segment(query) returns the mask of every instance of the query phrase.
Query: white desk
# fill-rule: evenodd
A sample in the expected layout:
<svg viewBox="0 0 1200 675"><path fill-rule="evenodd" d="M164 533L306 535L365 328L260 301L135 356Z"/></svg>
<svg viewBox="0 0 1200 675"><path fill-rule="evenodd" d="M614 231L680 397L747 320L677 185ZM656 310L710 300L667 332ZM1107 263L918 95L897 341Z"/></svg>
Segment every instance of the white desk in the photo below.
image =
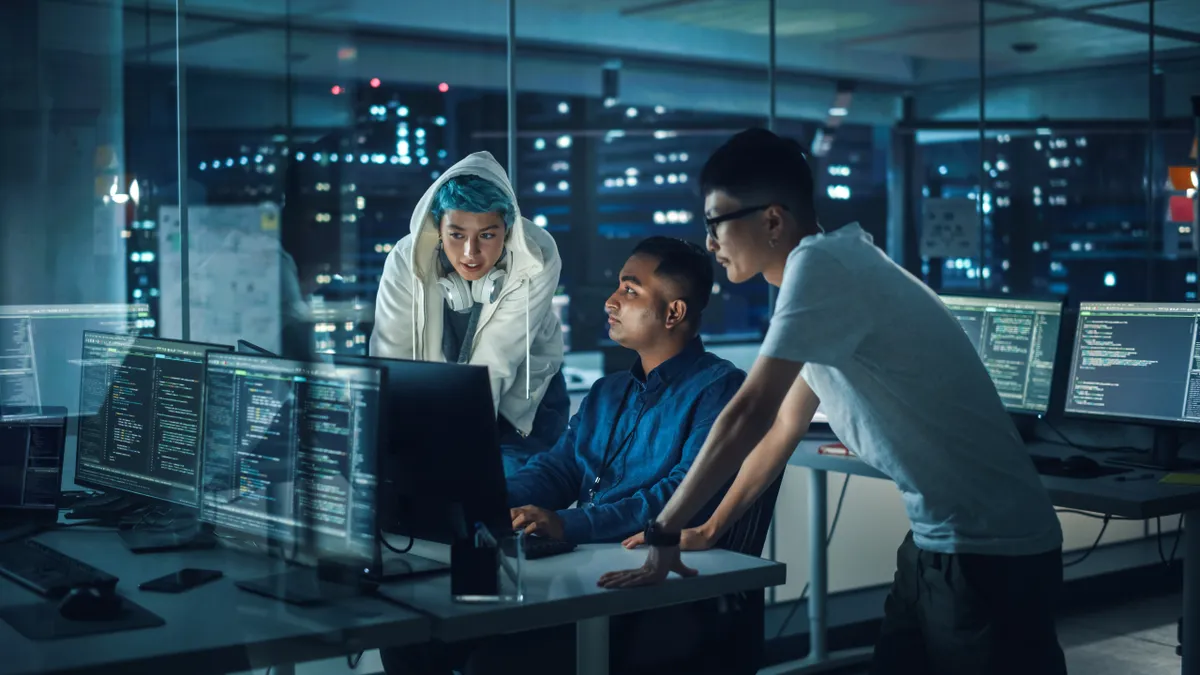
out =
<svg viewBox="0 0 1200 675"><path fill-rule="evenodd" d="M608 674L608 619L612 616L690 602L782 584L786 576L786 565L721 550L685 553L683 562L701 571L697 577L683 579L673 575L665 584L629 590L607 590L597 587L597 581L604 572L640 566L645 561L645 549L628 551L616 544L582 546L570 554L525 562L525 602L501 604L464 604L451 601L449 589L450 581L446 575L384 585L381 594L433 617L432 638L448 642L519 632L569 623L577 625L577 675ZM421 554L437 557L422 549Z"/></svg>
<svg viewBox="0 0 1200 675"><path fill-rule="evenodd" d="M119 577L118 592L167 621L160 627L46 641L30 641L0 620L0 675L24 675L66 673L146 673L180 675L236 672L258 667L289 664L344 655L374 648L422 643L430 638L430 620L417 612L393 606L384 600L362 597L324 607L301 608L236 589L234 581L269 574L271 560L226 549L136 555L128 551L113 531L67 529L40 535L39 540L69 555ZM138 584L186 567L221 569L226 577L178 595L138 591ZM18 605L42 600L38 595L0 577L0 605Z"/></svg>

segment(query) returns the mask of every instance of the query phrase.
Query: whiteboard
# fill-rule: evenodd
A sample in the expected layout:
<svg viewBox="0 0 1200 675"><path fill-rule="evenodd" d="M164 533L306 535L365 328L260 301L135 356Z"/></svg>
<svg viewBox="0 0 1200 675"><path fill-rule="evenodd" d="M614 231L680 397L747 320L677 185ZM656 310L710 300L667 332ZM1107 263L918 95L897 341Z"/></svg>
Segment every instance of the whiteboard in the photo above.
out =
<svg viewBox="0 0 1200 675"><path fill-rule="evenodd" d="M265 203L260 205L236 206L189 206L190 340L234 346L238 339L245 339L278 354L281 346L281 261L284 255L279 238L280 209L277 204ZM159 213L160 334L169 337L182 335L180 222L178 206L162 206Z"/></svg>
<svg viewBox="0 0 1200 675"><path fill-rule="evenodd" d="M963 198L949 198L941 199L933 198L923 200L923 223L921 233L921 256L928 258L977 258L980 254L980 223L975 200Z"/></svg>

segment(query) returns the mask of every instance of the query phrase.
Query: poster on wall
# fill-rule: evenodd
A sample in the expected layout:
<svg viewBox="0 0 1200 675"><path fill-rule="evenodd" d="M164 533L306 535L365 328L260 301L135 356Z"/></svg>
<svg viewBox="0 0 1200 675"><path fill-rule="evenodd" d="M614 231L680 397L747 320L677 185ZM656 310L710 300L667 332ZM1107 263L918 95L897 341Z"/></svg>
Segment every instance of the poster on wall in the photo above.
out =
<svg viewBox="0 0 1200 675"><path fill-rule="evenodd" d="M963 198L936 198L924 200L921 235L921 256L928 258L977 258L980 254L980 223L975 200Z"/></svg>
<svg viewBox="0 0 1200 675"><path fill-rule="evenodd" d="M245 339L273 352L281 350L281 270L282 250L279 238L279 207L273 203L248 206L195 206L189 208L189 252L190 340L234 346L238 339ZM159 213L160 309L162 335L181 335L182 318L180 217L178 206L163 206Z"/></svg>

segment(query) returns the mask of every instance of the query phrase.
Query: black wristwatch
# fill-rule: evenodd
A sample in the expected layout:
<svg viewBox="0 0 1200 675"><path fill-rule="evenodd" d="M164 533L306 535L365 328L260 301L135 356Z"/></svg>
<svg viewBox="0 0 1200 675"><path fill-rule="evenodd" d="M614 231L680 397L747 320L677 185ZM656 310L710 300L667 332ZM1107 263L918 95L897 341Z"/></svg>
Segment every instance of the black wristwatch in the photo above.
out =
<svg viewBox="0 0 1200 675"><path fill-rule="evenodd" d="M653 519L648 522L644 531L644 536L645 544L649 546L662 547L679 546L681 539L681 533L677 531L675 532L667 532Z"/></svg>

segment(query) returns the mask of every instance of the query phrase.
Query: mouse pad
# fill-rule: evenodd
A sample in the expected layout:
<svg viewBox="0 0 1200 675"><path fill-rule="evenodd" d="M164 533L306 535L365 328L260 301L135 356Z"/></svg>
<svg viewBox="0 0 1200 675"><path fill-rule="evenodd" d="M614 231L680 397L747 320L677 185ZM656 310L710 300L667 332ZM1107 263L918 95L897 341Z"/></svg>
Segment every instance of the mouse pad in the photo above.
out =
<svg viewBox="0 0 1200 675"><path fill-rule="evenodd" d="M21 634L32 640L49 640L163 626L166 622L155 614L123 597L123 605L118 617L112 620L90 621L71 620L60 616L56 602L48 602L10 607L0 609L0 617Z"/></svg>

